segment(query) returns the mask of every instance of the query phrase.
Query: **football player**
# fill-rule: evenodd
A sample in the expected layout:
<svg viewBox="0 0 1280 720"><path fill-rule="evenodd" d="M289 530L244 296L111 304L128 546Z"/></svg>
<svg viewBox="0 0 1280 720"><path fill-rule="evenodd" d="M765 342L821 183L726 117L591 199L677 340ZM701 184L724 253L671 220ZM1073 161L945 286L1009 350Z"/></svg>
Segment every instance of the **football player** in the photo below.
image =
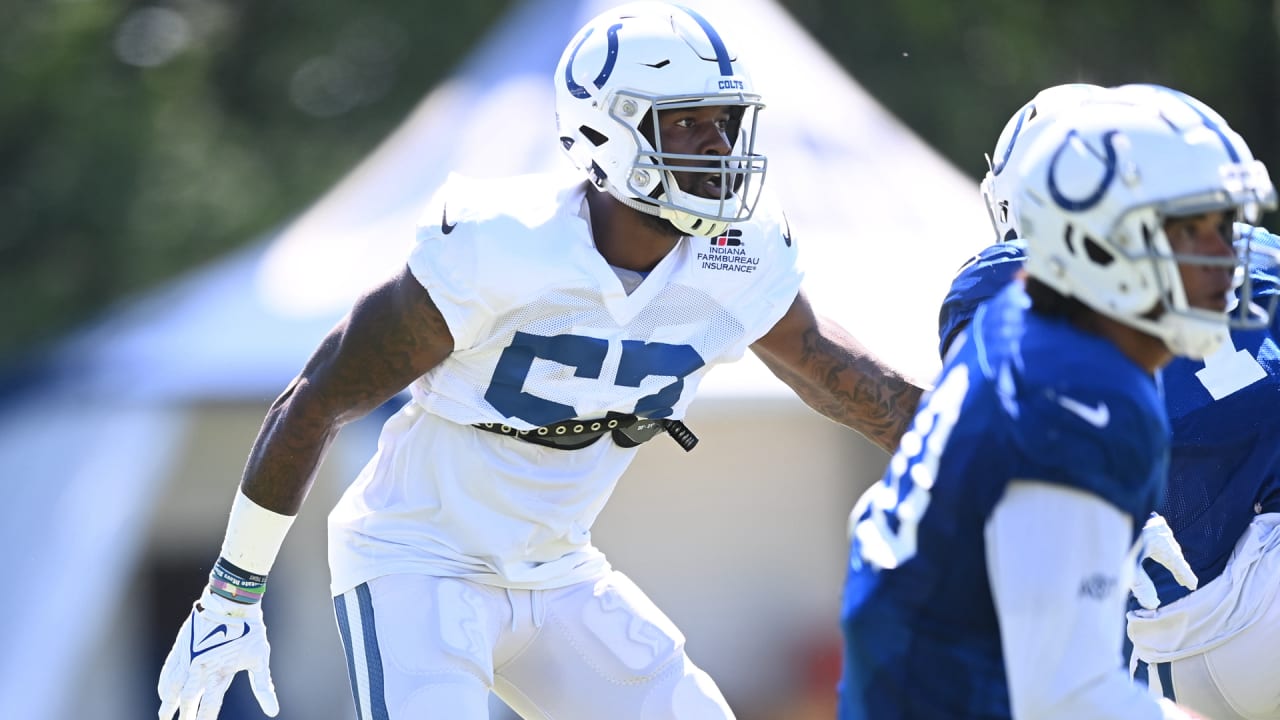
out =
<svg viewBox="0 0 1280 720"><path fill-rule="evenodd" d="M1148 557L1136 573L1126 629L1133 644L1130 670L1154 692L1216 718L1280 719L1280 415L1273 410L1280 399L1280 318L1275 311L1278 278L1275 263L1265 261L1280 245L1280 238L1260 228L1238 222L1234 229L1238 242L1260 256L1238 291L1243 311L1249 301L1271 311L1269 326L1235 327L1219 351L1203 359L1175 358L1162 372L1164 403L1173 430L1167 490L1143 531ZM979 304L1000 291L1022 266L1026 249L1010 206L1017 198L1013 181L1002 177L1000 158L1018 157L1045 119L1071 106L1090 101L1156 102L1171 115L1197 115L1208 129L1207 142L1234 136L1224 119L1205 104L1181 92L1157 86L1135 85L1104 90L1095 86L1061 86L1045 90L1011 118L997 146L983 189L998 237L1011 239L986 248L959 272L940 311L940 351L944 356L956 336L970 323Z"/></svg>
<svg viewBox="0 0 1280 720"><path fill-rule="evenodd" d="M264 711L277 713L260 604L272 564L327 446L341 427L409 387L413 398L385 423L376 453L329 516L332 592L359 716L364 719L485 718L491 690L525 718L687 720L733 717L716 684L688 659L680 630L591 543L590 528L642 443L665 434L689 450L697 439L681 420L706 372L751 351L816 410L887 447L903 431L921 391L835 325L816 316L802 290L797 249L778 204L761 192L767 164L755 144L757 115L764 105L734 45L700 14L666 3L638 3L609 10L584 26L566 47L554 76L559 139L578 172L491 180L450 179L428 207L403 272L362 296L273 405L251 451L211 579L186 620L160 674L161 719L212 720L233 675L245 668Z"/></svg>
<svg viewBox="0 0 1280 720"><path fill-rule="evenodd" d="M1193 113L1165 114L1155 103L1087 103L1038 122L1030 112L1012 125L1030 120L1041 125L1020 159L994 158L1017 202L993 207L993 219L1019 223L1023 275L973 310L963 330L942 329L948 350L937 387L927 396L880 483L866 491L851 516L851 549L843 612L846 647L840 718L1187 718L1189 711L1132 684L1121 664L1124 612L1136 562L1136 539L1166 484L1169 429L1157 373L1174 355L1202 359L1213 354L1228 336L1228 306L1238 262L1232 220L1275 200L1270 180L1239 137Z"/></svg>

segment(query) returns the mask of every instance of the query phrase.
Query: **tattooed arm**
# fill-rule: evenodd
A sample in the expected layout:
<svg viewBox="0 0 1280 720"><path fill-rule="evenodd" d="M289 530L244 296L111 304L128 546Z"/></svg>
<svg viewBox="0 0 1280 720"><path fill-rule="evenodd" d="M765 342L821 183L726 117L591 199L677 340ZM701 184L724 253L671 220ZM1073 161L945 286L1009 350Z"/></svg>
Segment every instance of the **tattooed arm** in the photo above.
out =
<svg viewBox="0 0 1280 720"><path fill-rule="evenodd" d="M787 312L772 329L751 347L754 352L776 376L793 389L802 400L819 413L860 433L891 454L913 418L922 390L898 371L887 365L836 323L815 315L802 290Z"/></svg>
<svg viewBox="0 0 1280 720"><path fill-rule="evenodd" d="M296 515L308 491L326 449L342 426L367 414L408 386L411 382L443 361L453 349L453 340L445 322L428 293L407 269L360 298L346 317L324 339L302 370L272 405L251 451L241 484L241 491L260 506L284 515Z"/></svg>

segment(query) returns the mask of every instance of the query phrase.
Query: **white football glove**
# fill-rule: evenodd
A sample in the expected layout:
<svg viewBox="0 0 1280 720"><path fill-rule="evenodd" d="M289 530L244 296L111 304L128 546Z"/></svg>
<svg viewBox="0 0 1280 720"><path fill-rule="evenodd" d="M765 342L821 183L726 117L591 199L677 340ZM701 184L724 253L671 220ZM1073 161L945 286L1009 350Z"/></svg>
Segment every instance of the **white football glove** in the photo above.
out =
<svg viewBox="0 0 1280 720"><path fill-rule="evenodd" d="M161 702L159 720L172 720L175 711L180 710L179 720L216 720L226 691L236 673L243 669L248 671L252 689L263 711L270 717L277 716L279 706L269 669L269 648L260 604L242 604L214 595L207 587L179 631L175 644L168 655L161 671L157 688Z"/></svg>
<svg viewBox="0 0 1280 720"><path fill-rule="evenodd" d="M1168 569L1178 583L1194 591L1198 585L1198 579L1183 555L1182 550L1165 518L1157 513L1152 513L1143 528L1140 540L1143 546L1131 589L1139 604L1146 609L1153 610L1159 606L1159 598L1153 582L1142 566L1142 559L1149 558Z"/></svg>

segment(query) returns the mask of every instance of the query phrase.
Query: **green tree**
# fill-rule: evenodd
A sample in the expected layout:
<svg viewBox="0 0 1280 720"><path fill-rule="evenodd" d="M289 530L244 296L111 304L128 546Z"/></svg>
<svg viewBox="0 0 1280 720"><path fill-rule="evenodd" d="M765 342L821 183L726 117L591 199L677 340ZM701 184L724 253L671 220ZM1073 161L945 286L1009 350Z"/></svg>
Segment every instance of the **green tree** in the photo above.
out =
<svg viewBox="0 0 1280 720"><path fill-rule="evenodd" d="M264 234L297 212L366 154L456 62L509 3L505 0L450 3L446 12L431 2L324 3L174 2L138 3L106 0L98 2L20 3L0 26L0 293L4 332L0 334L0 358L12 357L48 341L117 300Z"/></svg>

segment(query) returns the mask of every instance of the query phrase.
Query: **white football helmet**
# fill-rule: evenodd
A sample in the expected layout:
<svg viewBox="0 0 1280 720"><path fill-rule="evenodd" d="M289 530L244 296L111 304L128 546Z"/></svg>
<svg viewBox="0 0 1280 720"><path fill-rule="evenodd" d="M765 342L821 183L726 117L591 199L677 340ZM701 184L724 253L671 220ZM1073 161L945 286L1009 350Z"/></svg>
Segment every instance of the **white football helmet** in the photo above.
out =
<svg viewBox="0 0 1280 720"><path fill-rule="evenodd" d="M1270 284L1280 268L1280 249L1267 242L1258 242L1252 239L1255 235L1245 228L1236 227L1237 234L1244 230L1244 234L1236 238L1237 251L1244 260L1237 278L1237 291L1230 311L1229 322L1233 328L1256 329L1267 328L1275 314L1280 295L1268 292L1257 294L1258 280L1265 280L1264 285ZM1212 133L1219 135L1226 147L1233 147L1235 133L1231 132L1229 124L1218 112L1202 101L1182 91L1155 84L1126 84L1109 89L1106 97L1108 101L1156 105L1164 113L1182 123L1194 123L1197 117ZM1260 208L1246 208L1238 219L1242 221L1257 215Z"/></svg>
<svg viewBox="0 0 1280 720"><path fill-rule="evenodd" d="M1213 352L1228 337L1228 315L1189 306L1179 271L1179 262L1238 266L1239 258L1175 255L1162 227L1167 218L1224 210L1252 223L1260 209L1275 207L1276 193L1264 166L1254 159L1244 140L1224 124L1184 103L1126 101L1090 102L1061 114L1045 127L1016 166L1006 170L1021 184L1013 209L1027 248L1026 272L1065 296L1074 297L1100 313L1162 339L1174 354L1199 359Z"/></svg>
<svg viewBox="0 0 1280 720"><path fill-rule="evenodd" d="M1017 178L1005 173L1005 169L1016 164L1025 151L1051 119L1065 111L1075 108L1103 94L1104 87L1083 83L1071 83L1046 88L1021 107L1008 121L999 136L992 154L986 157L989 169L979 186L999 242L1008 241L1020 235L1015 208L1018 184Z"/></svg>
<svg viewBox="0 0 1280 720"><path fill-rule="evenodd" d="M668 220L683 233L702 236L721 235L730 223L749 219L758 200L766 168L766 157L755 153L755 119L763 104L739 58L710 23L691 10L658 2L639 2L622 5L598 16L581 29L567 45L555 72L557 120L561 144L576 166L586 172L596 187L636 210ZM663 151L658 114L661 110L725 105L738 109L726 134L734 148L725 156L679 154ZM719 175L719 197L708 198L680 189L676 173L690 171L689 163L696 163L697 172Z"/></svg>

